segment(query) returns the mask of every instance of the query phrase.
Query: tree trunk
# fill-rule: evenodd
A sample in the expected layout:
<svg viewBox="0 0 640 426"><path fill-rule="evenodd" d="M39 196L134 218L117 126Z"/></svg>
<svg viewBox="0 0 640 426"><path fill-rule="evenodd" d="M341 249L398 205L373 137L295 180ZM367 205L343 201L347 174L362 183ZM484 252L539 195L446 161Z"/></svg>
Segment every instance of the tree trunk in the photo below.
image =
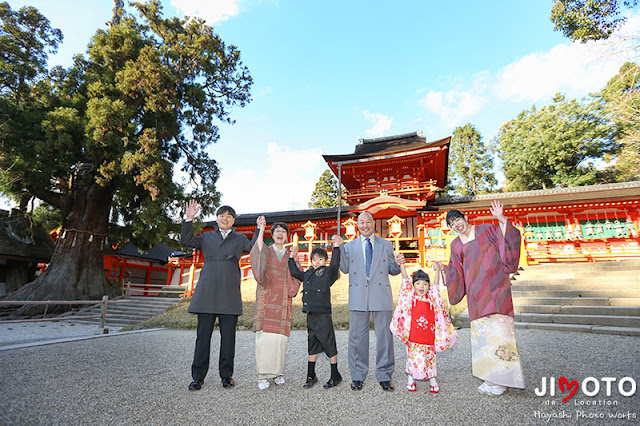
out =
<svg viewBox="0 0 640 426"><path fill-rule="evenodd" d="M93 172L85 166L84 170L79 171L76 177L71 208L63 222L63 234L56 241L54 252L48 267L40 277L7 297L10 300L100 300L104 295L113 296L121 293L119 284L110 282L106 277L104 269L104 240L107 234L112 196L111 191L96 184ZM26 305L14 312L13 316L26 316L35 315L44 311L44 306L34 305ZM70 305L50 305L46 311L53 313L63 312L70 309Z"/></svg>

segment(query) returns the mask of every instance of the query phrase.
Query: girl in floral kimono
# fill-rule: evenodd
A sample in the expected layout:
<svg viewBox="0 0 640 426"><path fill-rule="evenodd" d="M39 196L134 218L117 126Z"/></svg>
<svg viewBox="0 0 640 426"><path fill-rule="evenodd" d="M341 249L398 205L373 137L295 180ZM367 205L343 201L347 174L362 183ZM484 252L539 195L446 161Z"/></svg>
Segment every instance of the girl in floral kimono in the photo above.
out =
<svg viewBox="0 0 640 426"><path fill-rule="evenodd" d="M428 274L421 270L416 271L410 280L407 274L404 264L404 257L400 254L395 258L401 267L402 283L397 305L390 326L391 332L406 344L406 360L407 388L411 393L416 391L416 380L429 380L430 384L429 391L434 394L439 393L439 386L436 380L437 373L436 366L436 353L451 348L456 342L456 333L445 310L444 305L438 286L439 278L438 274L432 286Z"/></svg>

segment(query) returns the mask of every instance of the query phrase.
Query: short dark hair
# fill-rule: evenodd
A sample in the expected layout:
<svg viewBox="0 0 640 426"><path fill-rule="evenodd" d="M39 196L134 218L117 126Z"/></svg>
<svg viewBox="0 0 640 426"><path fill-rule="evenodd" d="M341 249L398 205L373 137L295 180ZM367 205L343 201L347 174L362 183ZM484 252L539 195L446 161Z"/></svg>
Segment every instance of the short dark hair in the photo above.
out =
<svg viewBox="0 0 640 426"><path fill-rule="evenodd" d="M459 210L453 209L447 213L446 218L446 222L449 227L456 219L460 218L465 219L465 215L461 212Z"/></svg>
<svg viewBox="0 0 640 426"><path fill-rule="evenodd" d="M430 279L427 273L422 270L418 270L412 274L412 284L416 284L414 283L419 280L424 280L428 283L430 283Z"/></svg>
<svg viewBox="0 0 640 426"><path fill-rule="evenodd" d="M221 214L227 213L231 215L234 219L236 218L236 214L235 210L231 207L226 205L222 205L224 206L219 207L216 212L216 216L223 215Z"/></svg>
<svg viewBox="0 0 640 426"><path fill-rule="evenodd" d="M324 260L328 259L328 255L326 250L322 248L319 247L312 250L310 258L313 259L313 257L317 256L326 259Z"/></svg>
<svg viewBox="0 0 640 426"><path fill-rule="evenodd" d="M290 233L289 229L286 223L282 222L274 222L271 228L271 233L272 235L277 228L281 228L285 230L288 236Z"/></svg>

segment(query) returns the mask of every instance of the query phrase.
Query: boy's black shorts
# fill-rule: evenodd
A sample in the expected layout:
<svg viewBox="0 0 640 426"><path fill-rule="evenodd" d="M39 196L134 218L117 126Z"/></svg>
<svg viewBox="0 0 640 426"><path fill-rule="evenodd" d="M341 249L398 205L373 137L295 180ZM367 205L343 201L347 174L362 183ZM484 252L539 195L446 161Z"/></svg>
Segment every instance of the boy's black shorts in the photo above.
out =
<svg viewBox="0 0 640 426"><path fill-rule="evenodd" d="M329 357L337 356L337 349L334 329L333 326L331 314L317 313L309 313L307 316L308 340L308 351L309 355L314 355L323 352Z"/></svg>

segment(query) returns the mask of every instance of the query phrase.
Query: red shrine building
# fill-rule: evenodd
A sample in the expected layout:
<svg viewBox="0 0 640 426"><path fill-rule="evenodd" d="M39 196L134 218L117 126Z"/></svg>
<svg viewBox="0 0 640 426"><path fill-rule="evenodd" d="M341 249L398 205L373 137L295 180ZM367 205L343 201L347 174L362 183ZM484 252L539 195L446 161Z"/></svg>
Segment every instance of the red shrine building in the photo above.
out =
<svg viewBox="0 0 640 426"><path fill-rule="evenodd" d="M341 197L345 205L333 208L272 212L238 215L235 229L251 238L258 215L265 215L268 224L278 221L287 223L291 231L290 244L299 244L301 264L305 265L312 248L319 245L330 249L330 237L338 231L346 240L357 237L357 215L365 211L371 213L375 221L376 234L394 242L397 251L402 251L408 261L426 267L436 260L448 261L450 241L454 238L444 219L448 210L455 208L466 214L471 224L495 222L489 210L491 200L498 199L505 205L505 214L523 233L521 264L525 265L546 262L591 262L624 258L640 258L640 181L613 184L459 197L437 197L446 185L448 177L448 159L451 137L429 142L419 131L395 136L360 140L352 154L324 155L324 159L344 188ZM185 287L185 294L191 294L203 256L197 251L192 258L170 259L167 284ZM248 262L243 260L241 266L246 277L250 276Z"/></svg>

